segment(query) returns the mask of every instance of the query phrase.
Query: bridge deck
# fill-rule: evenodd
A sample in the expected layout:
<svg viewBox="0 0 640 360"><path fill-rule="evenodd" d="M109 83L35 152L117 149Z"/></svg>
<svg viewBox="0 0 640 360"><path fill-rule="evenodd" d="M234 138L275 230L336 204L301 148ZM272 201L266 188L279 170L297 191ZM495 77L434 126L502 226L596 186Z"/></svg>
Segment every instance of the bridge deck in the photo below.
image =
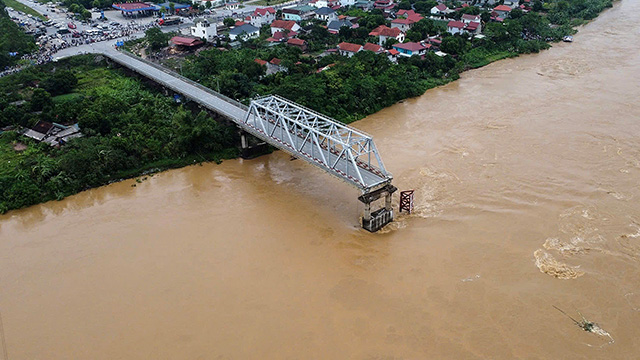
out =
<svg viewBox="0 0 640 360"><path fill-rule="evenodd" d="M245 131L270 144L308 162L337 177L359 188L366 193L374 188L391 182L392 177L384 168L374 147L373 151L380 162L380 167L372 167L369 153L369 161L362 161L356 157L338 154L334 147L321 144L317 136L315 144L310 138L305 136L309 131L285 134L288 125L284 122L280 123L265 121L259 125L253 116L248 116L249 107L190 80L161 66L128 54L110 49L102 53L112 60L168 88L233 121ZM351 129L341 123L341 131ZM373 146L371 137L367 137L370 141L369 147ZM298 129L302 129L299 124L294 124ZM304 107L304 111L313 112ZM357 168L353 170L354 163ZM356 133L363 134L352 129Z"/></svg>

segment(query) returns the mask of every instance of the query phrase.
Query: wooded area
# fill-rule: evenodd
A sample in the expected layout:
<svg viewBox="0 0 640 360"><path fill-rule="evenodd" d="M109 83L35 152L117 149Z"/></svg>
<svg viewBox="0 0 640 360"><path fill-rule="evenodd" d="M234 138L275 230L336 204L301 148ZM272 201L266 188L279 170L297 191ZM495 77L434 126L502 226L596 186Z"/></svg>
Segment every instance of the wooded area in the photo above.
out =
<svg viewBox="0 0 640 360"><path fill-rule="evenodd" d="M59 199L86 189L140 174L151 170L155 171L205 161L216 161L237 156L235 129L221 125L204 112L195 114L176 103L172 99L142 85L139 80L126 76L118 70L111 69L91 55L85 55L38 67L32 67L17 74L0 79L0 92L4 94L0 100L0 125L32 126L39 120L68 124L78 123L85 137L78 138L59 148L54 148L19 135L15 132L4 132L0 136L0 212L18 208L53 199ZM20 144L28 145L25 151L13 150Z"/></svg>

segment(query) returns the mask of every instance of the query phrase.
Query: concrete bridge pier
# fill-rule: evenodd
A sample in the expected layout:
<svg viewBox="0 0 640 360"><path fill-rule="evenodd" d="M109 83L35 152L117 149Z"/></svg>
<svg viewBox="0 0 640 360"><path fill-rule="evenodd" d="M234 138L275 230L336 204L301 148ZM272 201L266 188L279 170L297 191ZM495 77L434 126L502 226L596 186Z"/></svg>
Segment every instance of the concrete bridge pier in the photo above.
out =
<svg viewBox="0 0 640 360"><path fill-rule="evenodd" d="M393 221L393 210L391 205L392 195L398 189L389 183L383 187L368 193L362 195L357 199L364 203L364 213L362 219L362 227L371 232L376 232L389 223ZM384 196L385 200L385 206L372 212L371 211L371 204Z"/></svg>
<svg viewBox="0 0 640 360"><path fill-rule="evenodd" d="M268 146L266 142L261 141L253 136L242 130L239 130L240 141L241 151L241 157L245 159L251 159L268 153Z"/></svg>

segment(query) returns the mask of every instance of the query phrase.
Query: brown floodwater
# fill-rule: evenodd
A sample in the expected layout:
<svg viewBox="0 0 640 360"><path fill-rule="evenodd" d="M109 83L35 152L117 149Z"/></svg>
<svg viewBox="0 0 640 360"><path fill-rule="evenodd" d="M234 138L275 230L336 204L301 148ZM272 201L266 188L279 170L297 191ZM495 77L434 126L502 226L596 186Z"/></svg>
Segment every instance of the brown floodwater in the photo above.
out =
<svg viewBox="0 0 640 360"><path fill-rule="evenodd" d="M136 185L129 180L0 216L0 307L9 359L418 359L435 358L628 359L640 357L640 74L640 1L624 0L579 31L573 44L559 44L540 54L505 60L464 74L460 80L384 110L354 125L372 134L399 189L416 189L416 213L403 216L379 233L371 234L358 227L357 190L281 152L249 161L237 160L167 171ZM580 314L599 325L594 332L585 332L554 307L581 321Z"/></svg>

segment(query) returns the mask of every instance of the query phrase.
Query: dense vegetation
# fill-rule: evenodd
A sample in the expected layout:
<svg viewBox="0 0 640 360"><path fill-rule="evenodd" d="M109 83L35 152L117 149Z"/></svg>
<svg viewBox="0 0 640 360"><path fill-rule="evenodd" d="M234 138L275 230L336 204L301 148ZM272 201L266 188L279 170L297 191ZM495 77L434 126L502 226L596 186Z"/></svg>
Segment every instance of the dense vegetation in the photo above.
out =
<svg viewBox="0 0 640 360"><path fill-rule="evenodd" d="M8 66L14 65L22 55L34 51L36 47L33 37L25 34L16 23L13 22L6 11L4 2L0 0L0 70L2 70ZM14 56L9 55L12 53L18 53Z"/></svg>
<svg viewBox="0 0 640 360"><path fill-rule="evenodd" d="M237 155L235 131L216 123L203 112L194 115L168 98L146 88L138 81L107 67L92 56L80 56L57 63L31 68L0 80L0 126L31 126L40 120L69 124L78 123L86 137L73 140L62 148L53 148L22 137L11 131L0 134L0 212L66 196L85 189L139 174L152 169L164 169L204 160L216 160ZM572 27L594 17L605 8L611 6L611 0L550 0L533 2L534 12L525 13L516 8L503 23L488 22L488 14L474 7L465 8L452 14L452 18L459 19L465 11L480 14L486 23L482 39L451 36L444 32L441 22L422 20L408 32L407 39L416 41L438 32L442 34L441 50L451 55L442 58L430 52L423 58L401 58L396 65L385 56L363 51L350 58L330 54L317 60L292 47L267 47L257 40L248 41L243 49L222 51L216 49L204 51L197 57L189 58L180 68L182 74L244 102L255 96L276 93L346 122L354 121L400 100L419 95L429 88L456 79L461 71L485 65L498 59L523 53L536 52L549 46L548 42L574 32ZM342 41L358 43L375 42L368 34L371 29L386 22L379 12L360 13L359 29L343 29L335 36L316 24L309 33L302 35L312 52L317 53ZM11 62L5 55L10 51L31 51L34 42L19 31L2 10L0 41L1 61ZM284 71L266 75L266 67L257 63L254 59L270 60L278 58ZM401 6L428 11L434 1L405 0ZM160 46L166 40L164 35L151 32L149 44ZM69 0L78 4L87 0Z"/></svg>
<svg viewBox="0 0 640 360"><path fill-rule="evenodd" d="M453 36L445 32L442 22L424 19L414 25L407 35L408 40L417 41L438 33L442 34L441 50L452 56L440 57L429 51L423 60L417 57L399 59L399 63L395 66L384 54L376 55L370 52L361 52L350 58L334 55L329 55L318 60L302 54L299 49L285 46L267 47L253 40L242 49L223 51L216 49L201 52L198 56L189 58L182 67L183 74L213 89L219 88L225 95L247 102L251 97L273 93L278 94L345 122L354 121L403 99L419 95L428 89L457 78L459 73L465 69L479 67L499 59L525 53L537 52L548 47L548 41L558 41L562 36L575 32L569 24L550 26L549 18L544 14L534 12L524 13L517 8L504 23L488 22L484 30L485 38L480 39L457 35ZM386 23L384 17L375 11L368 13L357 10L349 10L347 14L361 16L358 29L342 28L337 36L330 33L320 25L313 26L310 32L300 36L308 42L310 51L319 51L343 41L362 44L378 40L368 35L373 28ZM274 58L282 60L281 65L288 70L266 76L266 67L258 65L254 60L259 59L269 61ZM451 16L460 18L463 12L480 11L475 7L471 10L464 9ZM328 65L332 65L323 71L317 72Z"/></svg>
<svg viewBox="0 0 640 360"><path fill-rule="evenodd" d="M42 143L37 143L14 132L5 132L0 135L0 212L54 199L60 199L68 195L126 177L134 176L148 170L181 166L198 161L215 160L237 156L235 130L220 125L203 112L196 115L174 103L172 99L146 88L138 81L94 61L94 56L80 56L44 66L32 67L17 74L0 79L0 126L15 125L32 126L39 120L68 124L78 123L86 137L74 139L61 148L54 148ZM13 150L21 144L27 144L27 149L21 152Z"/></svg>

